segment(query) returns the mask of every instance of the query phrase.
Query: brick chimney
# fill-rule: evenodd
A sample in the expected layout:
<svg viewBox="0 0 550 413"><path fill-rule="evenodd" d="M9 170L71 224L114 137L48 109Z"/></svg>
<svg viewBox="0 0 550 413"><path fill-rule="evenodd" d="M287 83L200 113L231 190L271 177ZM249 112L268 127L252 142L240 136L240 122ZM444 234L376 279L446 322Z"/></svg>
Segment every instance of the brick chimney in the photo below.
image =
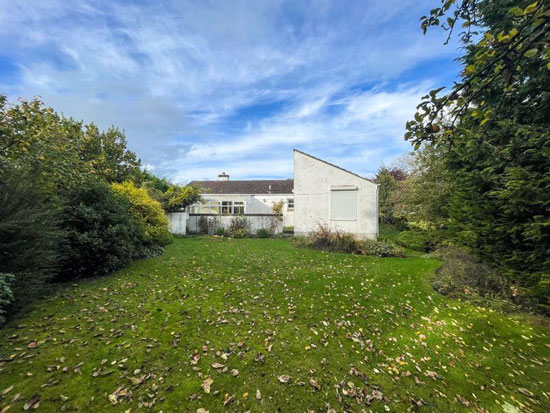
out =
<svg viewBox="0 0 550 413"><path fill-rule="evenodd" d="M228 181L229 179L229 175L224 172L222 172L222 173L218 175L218 181Z"/></svg>

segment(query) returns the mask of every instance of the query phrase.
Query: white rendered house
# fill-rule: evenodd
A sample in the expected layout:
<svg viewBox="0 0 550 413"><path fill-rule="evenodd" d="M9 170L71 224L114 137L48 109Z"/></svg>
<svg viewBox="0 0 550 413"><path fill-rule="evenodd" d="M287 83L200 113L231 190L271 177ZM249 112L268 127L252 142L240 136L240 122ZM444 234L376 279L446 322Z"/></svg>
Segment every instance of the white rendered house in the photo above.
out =
<svg viewBox="0 0 550 413"><path fill-rule="evenodd" d="M329 228L355 234L360 239L375 239L378 235L378 185L368 179L300 151L294 149L294 197L295 201L294 218L294 235L305 235L311 232L320 224L329 226Z"/></svg>
<svg viewBox="0 0 550 413"><path fill-rule="evenodd" d="M351 233L362 239L375 239L378 235L378 185L368 179L300 151L294 149L294 179L276 180L231 180L225 172L217 176L219 180L205 181L193 181L188 183L201 189L202 203L188 207L190 232L196 232L198 217L205 217L216 225L227 226L232 216L248 216L254 231L269 224L274 211L273 206L282 202L282 219L275 232L281 232L284 227L294 227L295 235L305 235L313 231L321 224L333 229Z"/></svg>
<svg viewBox="0 0 550 413"><path fill-rule="evenodd" d="M188 207L187 211L191 214L203 214L207 215L236 216L242 215L259 217L273 214L273 206L282 202L282 227L290 227L294 225L294 206L293 179L277 180L230 180L229 175L224 172L214 181L193 181L188 184L198 187L201 191L202 203Z"/></svg>

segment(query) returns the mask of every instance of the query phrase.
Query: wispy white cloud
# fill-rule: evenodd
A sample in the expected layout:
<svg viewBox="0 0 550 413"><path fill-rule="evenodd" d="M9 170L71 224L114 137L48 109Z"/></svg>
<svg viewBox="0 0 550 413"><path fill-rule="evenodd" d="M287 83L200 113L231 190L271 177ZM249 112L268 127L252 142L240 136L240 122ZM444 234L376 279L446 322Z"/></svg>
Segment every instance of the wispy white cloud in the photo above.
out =
<svg viewBox="0 0 550 413"><path fill-rule="evenodd" d="M223 167L237 177L291 176L291 147L299 147L361 173L370 174L382 162L409 148L402 138L405 121L411 116L420 96L433 85L448 81L450 74L429 72L434 60L448 64L456 49L443 47L441 35L423 37L418 27L418 17L430 7L430 0L414 1L382 0L342 4L334 0L311 3L279 0L231 1L162 1L140 4L129 2L43 0L39 2L0 0L0 58L5 56L18 73L3 76L0 64L0 90L13 98L40 95L46 103L70 116L96 122L102 127L114 124L126 130L130 146L155 172L180 180L214 177Z"/></svg>
<svg viewBox="0 0 550 413"><path fill-rule="evenodd" d="M331 95L302 102L298 107L257 123L254 128L225 141L214 139L208 142L189 143L190 147L181 159L168 161L166 167L170 164L180 169L176 176L181 181L192 180L200 165L209 164L208 172L230 170L238 163L248 163L259 153L269 153L283 160L278 167L269 169L273 175L275 171L282 176L292 176L291 149L298 148L316 154L318 150L324 152L336 162L365 175L371 175L379 165L393 157L395 152L402 152L408 150L408 144L402 138L403 125L413 114L419 100L431 87L430 82L424 82L419 85L410 85L399 87L393 91L371 91L351 93L333 102ZM211 179L217 175L212 172ZM252 173L252 168L245 176Z"/></svg>

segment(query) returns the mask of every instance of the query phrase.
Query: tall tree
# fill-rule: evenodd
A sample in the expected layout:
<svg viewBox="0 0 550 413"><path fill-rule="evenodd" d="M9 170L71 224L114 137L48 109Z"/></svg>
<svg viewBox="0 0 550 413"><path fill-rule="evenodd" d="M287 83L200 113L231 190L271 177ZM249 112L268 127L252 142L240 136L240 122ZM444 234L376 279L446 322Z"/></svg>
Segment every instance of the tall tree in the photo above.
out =
<svg viewBox="0 0 550 413"><path fill-rule="evenodd" d="M379 186L379 213L381 221L384 223L390 224L394 222L394 215L392 199L398 186L398 182L392 174L389 168L381 166L377 172L374 180Z"/></svg>
<svg viewBox="0 0 550 413"><path fill-rule="evenodd" d="M452 226L458 237L486 259L510 269L513 276L525 285L541 292L544 306L550 302L550 283L544 281L550 278L550 157L550 10L548 1L472 0L445 0L420 20L424 31L433 26L439 26L448 31L450 37L455 30L462 28L459 37L465 53L460 59L463 67L460 78L447 94L441 95L442 88L433 91L422 99L414 119L407 123L406 139L410 139L417 149L424 143L434 144L454 178L455 187L449 211Z"/></svg>
<svg viewBox="0 0 550 413"><path fill-rule="evenodd" d="M134 180L139 177L141 161L137 157L135 153L127 148L127 142L124 132L115 127L111 127L105 131L100 131L95 124L91 123L86 126L79 145L79 151L83 160L88 164L97 175L111 183L116 182L120 183L129 180Z"/></svg>
<svg viewBox="0 0 550 413"><path fill-rule="evenodd" d="M395 219L408 222L410 226L426 229L448 228L449 223L449 204L454 191L453 181L441 155L433 145L424 145L421 149L406 157L407 178L401 181L391 200Z"/></svg>

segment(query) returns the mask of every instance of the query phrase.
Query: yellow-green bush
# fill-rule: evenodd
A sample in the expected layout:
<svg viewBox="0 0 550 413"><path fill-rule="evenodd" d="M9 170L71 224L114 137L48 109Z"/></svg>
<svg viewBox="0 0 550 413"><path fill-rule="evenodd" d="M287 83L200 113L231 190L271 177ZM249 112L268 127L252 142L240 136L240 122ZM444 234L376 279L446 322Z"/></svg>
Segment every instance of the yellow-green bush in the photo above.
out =
<svg viewBox="0 0 550 413"><path fill-rule="evenodd" d="M168 230L168 220L160 203L152 198L145 188L136 187L133 182L127 181L121 184L111 184L114 190L128 200L130 204L130 210L133 216L140 222L144 229L147 239L151 244L166 245L172 241L172 237Z"/></svg>

